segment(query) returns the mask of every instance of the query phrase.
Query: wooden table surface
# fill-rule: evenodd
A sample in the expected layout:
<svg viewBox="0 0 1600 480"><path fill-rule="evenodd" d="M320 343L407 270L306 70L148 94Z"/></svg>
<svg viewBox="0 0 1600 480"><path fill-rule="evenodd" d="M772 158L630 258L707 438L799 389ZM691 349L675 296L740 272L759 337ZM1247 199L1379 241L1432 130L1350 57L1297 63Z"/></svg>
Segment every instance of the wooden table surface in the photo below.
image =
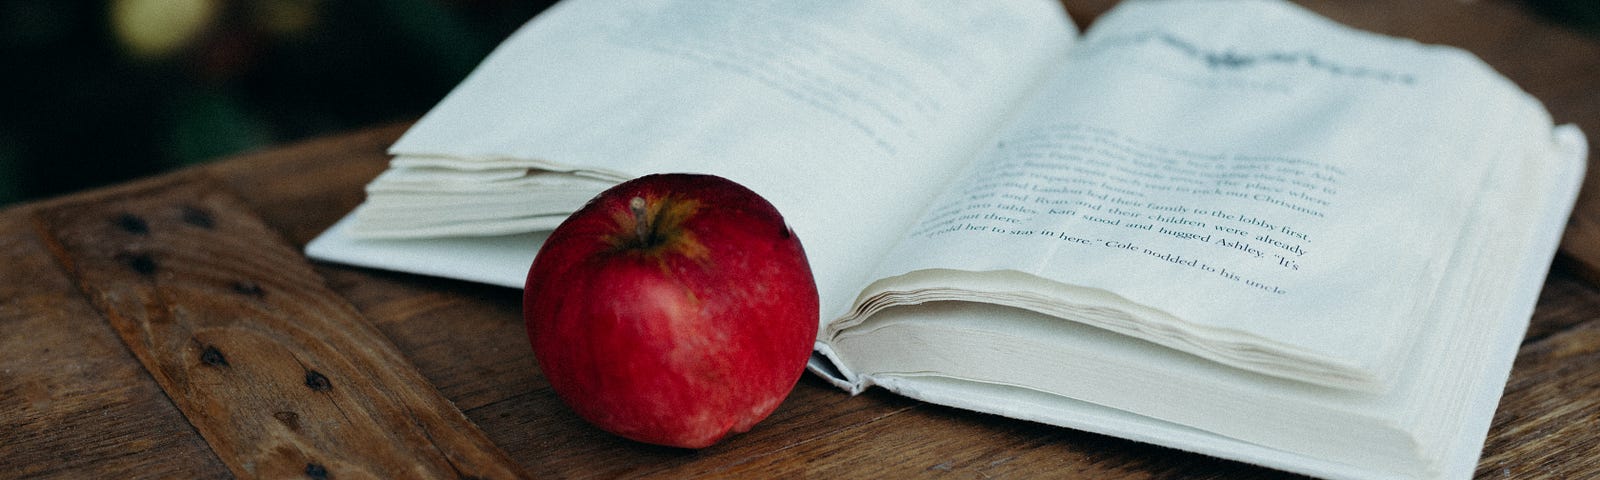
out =
<svg viewBox="0 0 1600 480"><path fill-rule="evenodd" d="M516 290L311 262L298 253L305 243L361 201L363 185L385 167L384 150L406 126L390 125L236 157L169 175L0 210L0 477L55 478L281 477L330 478L577 476L893 476L1149 478L1277 478L1273 471L1118 439L928 405L874 391L853 398L807 375L773 416L752 431L698 452L631 444L590 427L565 410L540 374L526 343ZM1591 174L1505 391L1477 473L1484 478L1591 478L1600 475L1600 290L1592 282L1600 254L1596 175ZM1513 4L1446 1L1395 4L1372 1L1310 2L1314 10L1361 28L1469 48L1546 103L1558 121L1575 123L1600 138L1600 42L1544 23ZM1111 2L1068 3L1076 19L1091 18Z"/></svg>

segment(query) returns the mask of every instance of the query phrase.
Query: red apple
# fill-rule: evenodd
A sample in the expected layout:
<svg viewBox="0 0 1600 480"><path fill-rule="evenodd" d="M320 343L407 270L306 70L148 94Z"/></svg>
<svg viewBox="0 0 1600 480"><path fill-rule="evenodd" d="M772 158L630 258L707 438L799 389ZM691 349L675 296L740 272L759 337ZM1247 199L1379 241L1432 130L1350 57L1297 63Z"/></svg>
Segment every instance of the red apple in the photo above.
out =
<svg viewBox="0 0 1600 480"><path fill-rule="evenodd" d="M730 433L744 432L769 415L794 387L812 351L819 319L817 287L800 242L772 205L750 189L721 177L693 174L661 174L631 180L601 193L556 228L537 255L526 280L523 307L527 330L538 363L556 393L578 415L602 429L641 442L689 448L707 447Z"/></svg>

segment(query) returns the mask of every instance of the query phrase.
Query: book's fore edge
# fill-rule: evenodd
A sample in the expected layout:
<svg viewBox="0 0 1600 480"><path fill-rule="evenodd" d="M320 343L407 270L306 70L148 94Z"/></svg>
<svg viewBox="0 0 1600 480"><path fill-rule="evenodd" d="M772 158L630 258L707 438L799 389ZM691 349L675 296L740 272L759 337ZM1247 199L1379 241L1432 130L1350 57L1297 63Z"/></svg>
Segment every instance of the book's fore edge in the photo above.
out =
<svg viewBox="0 0 1600 480"><path fill-rule="evenodd" d="M866 287L849 312L826 324L818 342L833 342L866 324L869 319L888 309L940 301L972 302L1030 311L1159 345L1165 348L1193 355L1228 368L1301 383L1355 392L1377 393L1392 387L1389 382L1360 364L1282 343L1268 337L1192 322L1166 311L1104 289L1063 282L1021 271L1004 269L978 271L933 268L912 271L876 280ZM1099 319L1082 314L1089 311L1109 312L1120 316L1123 320ZM1248 350L1270 353L1271 358L1251 360L1240 355ZM953 283L934 280L951 275L962 275L964 285L958 288Z"/></svg>
<svg viewBox="0 0 1600 480"><path fill-rule="evenodd" d="M835 387L844 390L853 396L861 393L875 384L870 378L861 376L848 369L829 345L819 338L814 344L813 353L807 363L807 370L820 377Z"/></svg>
<svg viewBox="0 0 1600 480"><path fill-rule="evenodd" d="M1577 196L1582 187L1588 171L1589 152L1587 135L1575 124L1562 124L1554 127L1553 134L1557 146L1565 151L1576 165L1572 176L1571 193L1570 197L1567 201L1567 214L1563 217L1570 217L1575 206Z"/></svg>
<svg viewBox="0 0 1600 480"><path fill-rule="evenodd" d="M303 249L303 253L313 260L388 271L409 273L519 289L523 287L524 274L531 263L531 254L542 245L543 237L539 235L488 237L458 237L396 240L390 239L364 239L351 236L349 232L354 213L347 215L313 239ZM464 265L456 255L470 250L496 268L477 268L473 265Z"/></svg>
<svg viewBox="0 0 1600 480"><path fill-rule="evenodd" d="M1576 201L1587 171L1588 143L1584 133L1575 124L1556 125L1551 132L1552 156L1556 158L1558 172L1555 179L1565 175L1566 179L1551 186L1560 189L1548 198L1545 210L1547 217L1528 244L1538 248L1537 253L1526 256L1518 278L1509 285L1517 291L1508 297L1518 307L1505 312L1503 339L1494 348L1494 370L1485 373L1488 384L1502 386L1490 390L1479 398L1456 440L1457 446L1440 461L1446 478L1471 478L1480 465L1483 449L1520 348L1522 339L1529 325L1563 236L1563 226L1574 212Z"/></svg>
<svg viewBox="0 0 1600 480"><path fill-rule="evenodd" d="M393 146L386 152L391 155L390 168L438 168L470 171L515 168L520 168L544 173L563 174L585 179L619 183L638 176L630 172L600 168L584 167L541 157L503 155L466 155L444 152L435 152L418 148L400 150ZM424 124L420 122L407 131L407 133L424 128Z"/></svg>

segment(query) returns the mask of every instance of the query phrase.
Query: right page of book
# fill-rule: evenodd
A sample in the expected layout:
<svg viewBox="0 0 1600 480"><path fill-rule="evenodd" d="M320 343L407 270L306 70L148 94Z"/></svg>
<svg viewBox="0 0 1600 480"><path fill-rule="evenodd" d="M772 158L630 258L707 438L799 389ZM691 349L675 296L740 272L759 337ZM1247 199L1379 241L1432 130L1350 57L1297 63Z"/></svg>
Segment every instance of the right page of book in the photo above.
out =
<svg viewBox="0 0 1600 480"><path fill-rule="evenodd" d="M1047 311L1051 292L1066 292L1097 307L1136 306L1106 322L1127 333L1263 373L1295 377L1347 388L1383 390L1423 318L1488 170L1495 162L1516 161L1533 145L1549 144L1550 122L1536 102L1466 52L1355 31L1281 2L1132 2L1097 20L1047 87L947 190L878 270L879 278L915 277L960 289L987 290L1002 302Z"/></svg>

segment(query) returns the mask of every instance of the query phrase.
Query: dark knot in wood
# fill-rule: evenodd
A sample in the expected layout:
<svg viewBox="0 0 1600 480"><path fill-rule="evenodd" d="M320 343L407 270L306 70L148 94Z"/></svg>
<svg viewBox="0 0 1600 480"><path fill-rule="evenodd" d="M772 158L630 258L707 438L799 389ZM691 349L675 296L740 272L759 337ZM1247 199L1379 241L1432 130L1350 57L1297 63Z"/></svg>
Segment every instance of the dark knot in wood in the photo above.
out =
<svg viewBox="0 0 1600 480"><path fill-rule="evenodd" d="M314 370L307 370L305 377L305 385L315 391L323 392L331 390L331 383L326 376Z"/></svg>
<svg viewBox="0 0 1600 480"><path fill-rule="evenodd" d="M113 222L119 229L125 232L137 235L147 235L150 233L148 224L143 218L129 213L123 213L115 218Z"/></svg>
<svg viewBox="0 0 1600 480"><path fill-rule="evenodd" d="M229 365L224 355L214 346L208 345L203 348L200 357L201 362L207 365L217 367L224 367Z"/></svg>

